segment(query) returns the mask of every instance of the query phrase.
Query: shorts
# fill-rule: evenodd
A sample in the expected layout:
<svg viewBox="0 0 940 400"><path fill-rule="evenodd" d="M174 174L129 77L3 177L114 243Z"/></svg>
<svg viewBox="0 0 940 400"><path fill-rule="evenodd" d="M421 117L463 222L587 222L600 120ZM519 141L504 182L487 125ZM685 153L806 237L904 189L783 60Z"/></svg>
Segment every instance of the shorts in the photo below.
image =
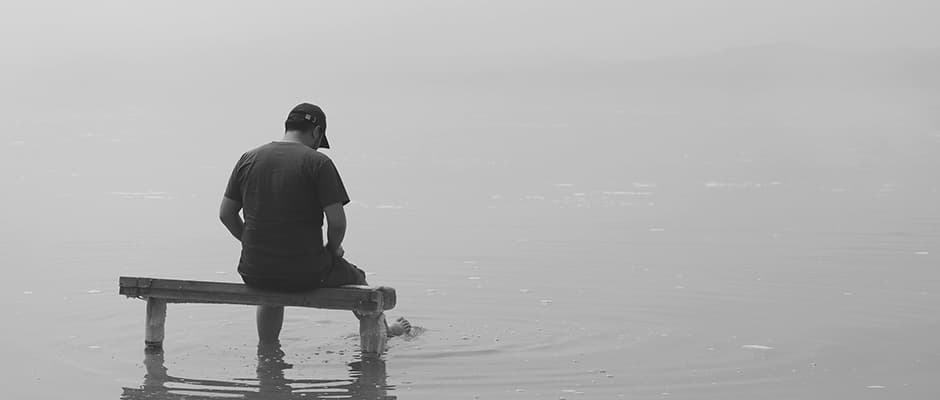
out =
<svg viewBox="0 0 940 400"><path fill-rule="evenodd" d="M267 290L292 292L312 290L318 288L333 288L348 285L368 285L365 278L365 272L343 258L338 256L333 256L331 266L320 276L306 279L286 278L266 278L242 275L242 279L247 286L255 288Z"/></svg>

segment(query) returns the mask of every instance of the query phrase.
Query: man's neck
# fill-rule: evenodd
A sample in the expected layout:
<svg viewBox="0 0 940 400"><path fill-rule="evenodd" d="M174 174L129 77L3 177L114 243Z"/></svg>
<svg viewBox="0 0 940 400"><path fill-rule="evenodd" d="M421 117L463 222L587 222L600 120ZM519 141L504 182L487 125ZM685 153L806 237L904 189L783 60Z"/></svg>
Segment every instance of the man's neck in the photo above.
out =
<svg viewBox="0 0 940 400"><path fill-rule="evenodd" d="M301 137L301 133L296 131L286 131L282 139L279 141L288 142L293 142L298 143L305 144Z"/></svg>

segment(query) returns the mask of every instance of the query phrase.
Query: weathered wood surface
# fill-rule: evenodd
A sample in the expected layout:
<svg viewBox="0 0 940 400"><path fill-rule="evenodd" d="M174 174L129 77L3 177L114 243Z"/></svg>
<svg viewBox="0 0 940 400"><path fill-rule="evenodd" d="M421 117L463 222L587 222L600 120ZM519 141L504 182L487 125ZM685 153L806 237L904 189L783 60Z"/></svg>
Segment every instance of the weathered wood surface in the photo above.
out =
<svg viewBox="0 0 940 400"><path fill-rule="evenodd" d="M165 299L155 298L148 298L146 308L145 333L145 343L146 349L152 351L161 349L165 334L165 324L167 303Z"/></svg>
<svg viewBox="0 0 940 400"><path fill-rule="evenodd" d="M353 310L363 312L378 312L395 308L397 298L394 289L386 287L350 286L339 288L322 288L306 292L286 293L261 290L248 287L240 283L230 283L132 277L119 277L119 293L128 297L153 298L163 299L171 303L205 303L294 306L342 310Z"/></svg>
<svg viewBox="0 0 940 400"><path fill-rule="evenodd" d="M387 326L384 314L380 312L370 312L372 313L358 314L356 315L360 322L360 336L361 352L365 354L373 354L377 355L384 352L387 344Z"/></svg>

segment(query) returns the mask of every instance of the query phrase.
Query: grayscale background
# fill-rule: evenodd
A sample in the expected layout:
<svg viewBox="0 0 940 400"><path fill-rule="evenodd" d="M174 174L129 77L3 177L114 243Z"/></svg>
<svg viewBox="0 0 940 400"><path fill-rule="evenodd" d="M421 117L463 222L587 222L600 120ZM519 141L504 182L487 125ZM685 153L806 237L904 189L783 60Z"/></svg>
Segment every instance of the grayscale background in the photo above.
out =
<svg viewBox="0 0 940 400"><path fill-rule="evenodd" d="M933 399L940 395L940 261L940 1L687 0L683 1L316 1L2 2L0 11L0 253L3 257L0 398L267 398L258 392L274 378L273 398L546 399ZM349 190L347 257L369 272L369 281L398 289L398 314L422 328L420 336L393 340L380 368L366 371L356 362L356 321L349 313L288 308L282 339L286 365L266 376L256 356L253 309L241 306L170 305L165 355L158 363L174 379L145 378L154 360L145 360L142 348L144 302L117 296L118 275L238 282L238 245L218 221L217 210L228 174L242 152L280 137L288 110L304 100L321 105L329 118L329 151Z"/></svg>

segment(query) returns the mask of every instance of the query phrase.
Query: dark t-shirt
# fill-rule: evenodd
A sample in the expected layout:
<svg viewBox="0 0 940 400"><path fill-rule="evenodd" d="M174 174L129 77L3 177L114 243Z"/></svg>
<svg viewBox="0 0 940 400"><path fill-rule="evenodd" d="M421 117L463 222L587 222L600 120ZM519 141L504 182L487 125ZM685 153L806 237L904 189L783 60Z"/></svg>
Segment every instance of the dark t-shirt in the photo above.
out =
<svg viewBox="0 0 940 400"><path fill-rule="evenodd" d="M240 158L231 175L224 196L242 204L245 224L242 236L242 250L238 271L245 276L268 279L299 280L317 279L322 271L330 267L331 258L324 248L322 229L325 206L336 203L347 204L350 200L333 162L325 155L299 143L287 142L272 142L247 152Z"/></svg>

